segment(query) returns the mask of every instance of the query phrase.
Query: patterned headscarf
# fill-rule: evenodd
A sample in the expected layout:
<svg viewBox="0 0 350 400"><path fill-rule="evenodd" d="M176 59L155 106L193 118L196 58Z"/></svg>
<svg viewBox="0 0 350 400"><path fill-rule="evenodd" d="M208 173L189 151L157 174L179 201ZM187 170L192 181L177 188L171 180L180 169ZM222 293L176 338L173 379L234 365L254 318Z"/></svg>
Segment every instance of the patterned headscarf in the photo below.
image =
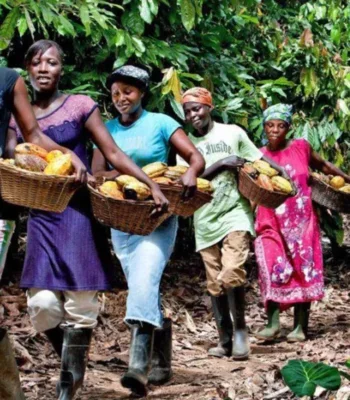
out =
<svg viewBox="0 0 350 400"><path fill-rule="evenodd" d="M264 123L271 120L280 120L284 121L290 125L292 120L293 108L293 106L288 104L279 103L268 108L263 112L263 123Z"/></svg>
<svg viewBox="0 0 350 400"><path fill-rule="evenodd" d="M195 87L186 91L182 96L182 104L184 104L190 102L194 102L199 103L210 106L210 108L213 104L212 97L211 93L207 89L199 87Z"/></svg>
<svg viewBox="0 0 350 400"><path fill-rule="evenodd" d="M141 83L141 87L142 86L146 88L149 86L150 78L150 76L148 72L141 68L131 65L125 65L121 67L112 72L112 74L108 77L107 82L107 86L110 87L114 82L118 80L118 77L121 77L130 78Z"/></svg>

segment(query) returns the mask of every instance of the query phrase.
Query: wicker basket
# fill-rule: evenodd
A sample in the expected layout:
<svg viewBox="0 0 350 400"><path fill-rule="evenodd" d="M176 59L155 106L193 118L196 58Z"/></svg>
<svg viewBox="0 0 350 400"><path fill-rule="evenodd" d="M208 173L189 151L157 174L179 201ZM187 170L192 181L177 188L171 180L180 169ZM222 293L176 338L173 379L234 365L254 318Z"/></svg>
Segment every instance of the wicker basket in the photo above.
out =
<svg viewBox="0 0 350 400"><path fill-rule="evenodd" d="M286 200L291 196L281 192L271 191L265 189L261 187L242 169L240 169L239 176L239 190L242 195L251 201L259 205L269 208L276 208L282 204Z"/></svg>
<svg viewBox="0 0 350 400"><path fill-rule="evenodd" d="M317 203L329 209L337 211L343 213L350 213L350 194L336 190L329 185L310 175L310 178L312 190L312 200Z"/></svg>
<svg viewBox="0 0 350 400"><path fill-rule="evenodd" d="M12 165L0 162L0 177L1 183L0 187L1 197L9 203L21 206L45 211L58 212L63 212L66 208L74 193L80 185L76 182L74 177L70 176L57 176L45 175L42 173L28 171L20 169Z"/></svg>
<svg viewBox="0 0 350 400"><path fill-rule="evenodd" d="M100 192L96 190L96 184L88 184L90 195L93 213L96 219L102 224L115 229L128 233L140 235L147 235L151 233L167 219L171 215L170 211L157 217L151 217L150 215L154 207L154 201L119 200L103 196Z"/></svg>
<svg viewBox="0 0 350 400"><path fill-rule="evenodd" d="M182 195L183 187L179 185L171 185L159 184L162 191L170 203L169 210L173 213L180 216L184 217L188 217L192 215L200 208L205 204L211 201L213 197L211 194L201 191L197 190L197 191L194 197L187 201L182 201Z"/></svg>

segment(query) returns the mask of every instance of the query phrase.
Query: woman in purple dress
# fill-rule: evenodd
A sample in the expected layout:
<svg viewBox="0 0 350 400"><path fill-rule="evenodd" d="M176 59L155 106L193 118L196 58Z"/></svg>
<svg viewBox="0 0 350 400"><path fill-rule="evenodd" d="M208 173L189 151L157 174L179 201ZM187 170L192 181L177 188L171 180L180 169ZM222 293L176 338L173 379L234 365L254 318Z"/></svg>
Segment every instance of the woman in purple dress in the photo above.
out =
<svg viewBox="0 0 350 400"><path fill-rule="evenodd" d="M28 289L27 293L29 314L35 329L46 334L62 360L60 381L58 385L59 400L72 399L83 380L92 331L96 325L99 308L97 296L99 290L106 290L112 288L115 274L108 256L109 252L105 236L92 218L87 190L82 188L73 198L64 213L56 213L31 210L28 225L28 235L27 248L21 286ZM89 97L81 95L67 95L60 92L58 86L62 70L62 49L53 41L41 40L31 46L26 55L26 65L34 91L33 108L41 130L54 141L74 151L89 170L86 146L87 139L91 138L114 167L123 173L133 175L150 186L158 211L166 210L168 202L159 189L116 145L103 124L97 105ZM14 122L9 132L9 144L13 149L20 131Z"/></svg>

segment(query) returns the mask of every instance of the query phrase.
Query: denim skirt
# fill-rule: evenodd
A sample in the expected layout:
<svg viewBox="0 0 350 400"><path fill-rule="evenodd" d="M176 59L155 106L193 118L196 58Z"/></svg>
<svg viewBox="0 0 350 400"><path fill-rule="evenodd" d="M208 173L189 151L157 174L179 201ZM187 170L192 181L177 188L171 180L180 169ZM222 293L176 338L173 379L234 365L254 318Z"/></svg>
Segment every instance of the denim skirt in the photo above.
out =
<svg viewBox="0 0 350 400"><path fill-rule="evenodd" d="M145 322L161 328L163 319L161 308L160 289L160 284L163 272L169 260L174 248L178 224L177 217L173 216L164 221L154 232L146 236L142 236L129 234L116 230L111 230L111 234L114 250L122 266L128 285L128 292L125 322L131 325L134 321L141 322Z"/></svg>

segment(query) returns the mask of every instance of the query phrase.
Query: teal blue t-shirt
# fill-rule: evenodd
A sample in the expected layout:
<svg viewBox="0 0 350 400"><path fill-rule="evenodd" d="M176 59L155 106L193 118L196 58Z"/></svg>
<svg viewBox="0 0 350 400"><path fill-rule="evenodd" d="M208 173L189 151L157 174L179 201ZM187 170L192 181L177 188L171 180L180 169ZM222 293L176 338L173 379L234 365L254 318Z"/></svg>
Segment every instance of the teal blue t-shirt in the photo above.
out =
<svg viewBox="0 0 350 400"><path fill-rule="evenodd" d="M129 126L123 126L117 118L106 122L106 126L117 145L141 168L150 163L159 161L167 164L170 147L169 140L174 132L182 126L179 123L165 114L148 112L144 110L139 119Z"/></svg>

